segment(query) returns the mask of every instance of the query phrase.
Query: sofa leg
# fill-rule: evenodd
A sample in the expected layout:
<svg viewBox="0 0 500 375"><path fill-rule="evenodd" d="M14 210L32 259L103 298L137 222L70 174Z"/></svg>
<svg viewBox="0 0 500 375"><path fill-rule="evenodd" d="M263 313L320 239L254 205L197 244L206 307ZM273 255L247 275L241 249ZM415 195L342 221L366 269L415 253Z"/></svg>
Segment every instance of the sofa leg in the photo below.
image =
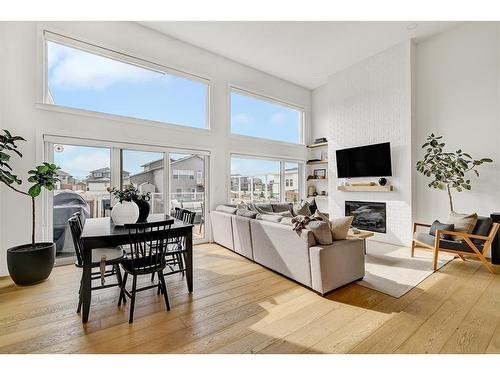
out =
<svg viewBox="0 0 500 375"><path fill-rule="evenodd" d="M414 257L415 248L416 244L414 240L412 240L411 251L411 257Z"/></svg>

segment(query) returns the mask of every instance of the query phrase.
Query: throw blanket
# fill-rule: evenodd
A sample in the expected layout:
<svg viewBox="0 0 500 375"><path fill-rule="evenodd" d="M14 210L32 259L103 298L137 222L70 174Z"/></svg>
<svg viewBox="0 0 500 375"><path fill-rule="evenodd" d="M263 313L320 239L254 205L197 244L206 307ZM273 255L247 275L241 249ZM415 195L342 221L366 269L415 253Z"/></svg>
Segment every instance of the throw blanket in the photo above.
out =
<svg viewBox="0 0 500 375"><path fill-rule="evenodd" d="M328 219L324 214L318 213L318 210L314 215L310 216L299 216L293 217L291 221L293 225L293 230L297 232L299 232L303 229L305 229L308 224L312 221L327 221Z"/></svg>

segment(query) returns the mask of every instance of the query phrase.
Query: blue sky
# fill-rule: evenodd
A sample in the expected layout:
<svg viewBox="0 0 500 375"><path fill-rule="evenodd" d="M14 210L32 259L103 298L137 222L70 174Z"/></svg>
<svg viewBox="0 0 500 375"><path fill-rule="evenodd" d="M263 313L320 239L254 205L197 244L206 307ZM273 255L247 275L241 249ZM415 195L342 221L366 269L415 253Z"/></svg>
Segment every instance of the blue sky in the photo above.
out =
<svg viewBox="0 0 500 375"><path fill-rule="evenodd" d="M206 84L175 76L169 75L106 58L52 42L48 42L48 85L55 104L63 106L183 125L199 128L206 128ZM300 142L300 111L236 92L231 92L231 128L233 133L294 143ZM110 149L87 147L65 146L64 152L55 153L55 162L65 171L78 178L84 179L90 170L110 166ZM247 161L237 160L234 164L235 173L269 173L279 171L279 163L272 161ZM140 165L161 157L159 153L137 152L129 152L124 158L124 169L134 174L141 170Z"/></svg>
<svg viewBox="0 0 500 375"><path fill-rule="evenodd" d="M293 143L300 143L300 136L301 112L295 109L285 106L258 99L254 97L241 94L233 91L231 94L231 129L232 133Z"/></svg>

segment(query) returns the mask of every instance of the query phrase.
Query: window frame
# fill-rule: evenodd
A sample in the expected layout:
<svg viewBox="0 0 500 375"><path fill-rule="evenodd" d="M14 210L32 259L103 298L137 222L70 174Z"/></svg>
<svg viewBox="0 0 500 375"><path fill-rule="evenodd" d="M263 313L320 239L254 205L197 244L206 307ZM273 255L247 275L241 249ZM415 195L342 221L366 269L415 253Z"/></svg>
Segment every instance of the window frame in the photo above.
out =
<svg viewBox="0 0 500 375"><path fill-rule="evenodd" d="M161 64L104 46L85 41L79 38L60 33L46 28L41 28L42 52L42 71L41 94L39 97L39 102L35 104L38 109L53 110L59 112L75 114L107 119L137 123L144 125L152 125L165 128L165 125L173 128L196 132L211 131L210 116L210 105L211 79L197 74L191 73ZM197 82L206 85L205 90L205 127L199 128L188 125L142 118L78 108L69 107L49 102L48 71L48 41L106 58L145 69Z"/></svg>
<svg viewBox="0 0 500 375"><path fill-rule="evenodd" d="M306 163L305 160L294 159L283 157L262 156L251 154L247 154L235 152L230 152L228 155L228 169L226 187L227 185L227 201L229 205L231 201L231 162L232 158L248 159L252 159L270 161L276 161L280 162L280 203L286 203L285 198L285 169L286 163L296 163L298 166L298 184L297 188L299 200L304 199L306 188L306 184L304 175Z"/></svg>
<svg viewBox="0 0 500 375"><path fill-rule="evenodd" d="M233 84L229 84L227 97L228 107L228 134L232 137L262 141L296 146L305 145L305 125L306 111L304 107L273 97L255 92L256 91L249 90ZM231 97L233 92L259 100L283 106L300 112L299 137L299 142L295 143L256 136L252 136L235 133L232 130L232 102Z"/></svg>

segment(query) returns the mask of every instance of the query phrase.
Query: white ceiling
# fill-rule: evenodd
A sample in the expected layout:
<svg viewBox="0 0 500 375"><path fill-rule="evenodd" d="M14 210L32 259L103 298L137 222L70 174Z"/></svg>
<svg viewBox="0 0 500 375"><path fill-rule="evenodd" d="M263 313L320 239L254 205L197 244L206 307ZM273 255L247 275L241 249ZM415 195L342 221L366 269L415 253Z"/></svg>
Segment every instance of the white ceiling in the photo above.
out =
<svg viewBox="0 0 500 375"><path fill-rule="evenodd" d="M313 89L326 83L329 75L410 38L414 38L418 41L441 32L454 26L458 22L415 22L411 21L397 22L343 22L337 21L323 22L210 22L154 21L156 22L140 22L142 25L262 71L308 88ZM408 30L407 26L413 23L419 24L414 30Z"/></svg>

